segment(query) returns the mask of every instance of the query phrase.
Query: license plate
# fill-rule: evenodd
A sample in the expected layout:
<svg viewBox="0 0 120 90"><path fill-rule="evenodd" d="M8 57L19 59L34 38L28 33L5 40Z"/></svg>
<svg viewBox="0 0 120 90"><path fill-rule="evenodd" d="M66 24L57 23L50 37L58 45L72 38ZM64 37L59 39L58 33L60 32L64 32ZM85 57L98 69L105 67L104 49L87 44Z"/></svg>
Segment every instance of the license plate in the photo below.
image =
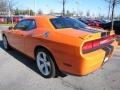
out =
<svg viewBox="0 0 120 90"><path fill-rule="evenodd" d="M107 62L109 59L107 56L104 60L104 62Z"/></svg>

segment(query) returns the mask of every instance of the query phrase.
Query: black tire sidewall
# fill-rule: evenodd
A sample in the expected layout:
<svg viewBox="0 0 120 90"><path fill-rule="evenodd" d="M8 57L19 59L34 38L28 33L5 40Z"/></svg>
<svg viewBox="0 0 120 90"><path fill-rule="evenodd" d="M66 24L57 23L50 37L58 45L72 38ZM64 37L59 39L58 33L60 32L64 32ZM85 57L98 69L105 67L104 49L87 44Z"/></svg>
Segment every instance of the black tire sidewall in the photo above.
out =
<svg viewBox="0 0 120 90"><path fill-rule="evenodd" d="M3 43L3 46L5 50L9 50L10 48L8 41L6 37L6 36L1 37L3 38L3 42L4 44L4 39L6 39L7 47L6 49Z"/></svg>

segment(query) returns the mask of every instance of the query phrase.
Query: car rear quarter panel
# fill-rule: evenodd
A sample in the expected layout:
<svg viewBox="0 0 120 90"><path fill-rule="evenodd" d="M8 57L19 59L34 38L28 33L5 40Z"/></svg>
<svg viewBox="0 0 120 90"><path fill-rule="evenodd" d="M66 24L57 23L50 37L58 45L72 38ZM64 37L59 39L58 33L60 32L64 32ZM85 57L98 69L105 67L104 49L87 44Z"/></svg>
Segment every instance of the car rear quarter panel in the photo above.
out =
<svg viewBox="0 0 120 90"><path fill-rule="evenodd" d="M72 64L73 67L73 64L75 68L76 64L76 63L80 64L79 60L80 58L80 47L82 44L83 39L69 36L67 36L57 33L53 31L54 32L50 32L48 37L47 38L41 35L40 35L34 33L33 37L28 41L30 42L27 42L28 46L27 46L25 51L27 51L27 54L33 58L35 59L34 52L35 48L38 46L42 46L49 50L52 54L53 55L58 66L60 70L65 71L66 71L70 69L69 66L70 68ZM77 72L79 68L76 68L76 70ZM75 70L74 68L73 70Z"/></svg>

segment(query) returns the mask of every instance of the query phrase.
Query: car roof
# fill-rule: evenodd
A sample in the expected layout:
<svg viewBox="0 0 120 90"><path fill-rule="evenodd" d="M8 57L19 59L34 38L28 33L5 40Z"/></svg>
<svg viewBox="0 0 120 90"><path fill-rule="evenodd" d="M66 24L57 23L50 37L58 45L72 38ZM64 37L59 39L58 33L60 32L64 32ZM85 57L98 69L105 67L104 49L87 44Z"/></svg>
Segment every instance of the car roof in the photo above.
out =
<svg viewBox="0 0 120 90"><path fill-rule="evenodd" d="M48 19L57 18L54 16L42 15L38 16L29 16L24 18L27 19L35 19L44 18Z"/></svg>
<svg viewBox="0 0 120 90"><path fill-rule="evenodd" d="M34 19L36 22L37 27L40 28L53 28L52 24L48 21L51 20L49 19L56 18L55 16L43 15L39 15L41 16L28 16L23 19L23 20L28 19Z"/></svg>

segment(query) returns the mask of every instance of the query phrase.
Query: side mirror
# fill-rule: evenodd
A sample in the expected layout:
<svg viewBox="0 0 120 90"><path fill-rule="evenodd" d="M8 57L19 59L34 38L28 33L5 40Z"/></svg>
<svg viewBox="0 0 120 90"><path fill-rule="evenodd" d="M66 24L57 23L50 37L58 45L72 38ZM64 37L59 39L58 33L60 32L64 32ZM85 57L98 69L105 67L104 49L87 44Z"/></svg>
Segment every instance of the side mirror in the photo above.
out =
<svg viewBox="0 0 120 90"><path fill-rule="evenodd" d="M14 28L11 26L7 29L12 30Z"/></svg>

